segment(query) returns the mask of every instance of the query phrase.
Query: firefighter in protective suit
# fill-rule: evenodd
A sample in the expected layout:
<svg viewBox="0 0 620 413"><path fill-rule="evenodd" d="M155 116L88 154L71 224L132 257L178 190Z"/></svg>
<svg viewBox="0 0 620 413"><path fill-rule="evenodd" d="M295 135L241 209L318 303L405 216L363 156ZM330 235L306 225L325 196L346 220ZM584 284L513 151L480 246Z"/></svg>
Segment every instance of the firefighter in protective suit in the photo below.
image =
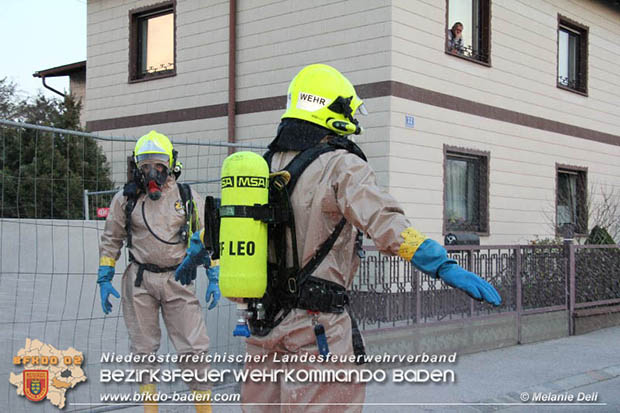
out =
<svg viewBox="0 0 620 413"><path fill-rule="evenodd" d="M246 340L248 354L269 355L266 360L273 360L273 355L278 354L280 361L285 355L322 354L315 327L320 324L325 330L330 355L364 355L363 341L356 324L346 309L347 299L342 299L344 291L350 288L360 262L358 251L361 245L358 229L368 235L383 254L400 256L422 271L442 280L449 285L462 290L474 298L499 305L501 298L492 286L476 275L465 270L449 259L444 248L414 229L396 200L377 185L374 173L355 144L343 137L361 132L361 127L355 117L356 111L366 115L366 110L350 82L336 69L321 63L304 67L291 82L288 90L287 105L275 138L269 146L270 168L272 172L282 170L299 153L307 152L310 148L332 142L340 148L322 153L301 173L291 197L297 246L288 245L287 260L291 261L292 247L297 247L301 267L314 259L328 238L336 237L328 252L312 273L312 282L299 288L296 298L297 308L291 309L283 319L264 336L253 335ZM313 411L332 411L331 403L340 403L338 411L361 411L365 396L365 385L361 383L291 383L281 380L277 383L246 381L242 388L243 411L297 411L299 404ZM261 362L245 364L247 369L301 369L305 370L355 368L354 364ZM191 266L182 265L176 272L191 271ZM251 403L281 403L277 407ZM334 229L346 221L339 232ZM278 252L270 248L270 255Z"/></svg>
<svg viewBox="0 0 620 413"><path fill-rule="evenodd" d="M137 168L134 179L115 195L111 203L100 245L100 263L97 282L100 286L101 302L104 313L108 314L111 310L110 295L121 299L122 312L130 338L130 351L135 355L155 354L160 346L161 332L159 322L160 309L170 338L179 355L199 355L208 352L209 341L199 302L196 297L194 284L183 285L174 279L175 270L184 257L188 242L188 232L200 230L203 225L198 218L203 207L200 197L187 186L176 182L180 169L172 144L165 135L152 131L137 141L134 152L134 159ZM127 241L130 262L122 277L122 296L112 285L115 264L120 255L123 241ZM196 402L196 412L210 412L212 407L205 401L210 393L208 384L201 382L190 382L189 386L201 403ZM209 285L207 291L207 303L212 299L209 309L214 308L219 299L218 276L219 267L210 267L208 271ZM155 383L143 382L139 389L145 397L156 393ZM209 366L205 363L183 362L178 363L179 367L203 370ZM158 412L158 406L153 402L145 403L145 412ZM141 363L135 367L142 369L157 369L156 363ZM209 265L208 256L198 264Z"/></svg>

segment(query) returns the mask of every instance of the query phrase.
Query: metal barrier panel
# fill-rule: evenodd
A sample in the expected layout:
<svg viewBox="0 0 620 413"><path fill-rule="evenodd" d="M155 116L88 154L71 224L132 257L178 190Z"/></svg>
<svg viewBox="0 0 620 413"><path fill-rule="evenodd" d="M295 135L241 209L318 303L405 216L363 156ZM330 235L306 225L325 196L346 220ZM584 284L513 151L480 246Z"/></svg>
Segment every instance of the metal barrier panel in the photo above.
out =
<svg viewBox="0 0 620 413"><path fill-rule="evenodd" d="M448 286L441 281L419 271L410 264L397 257L382 255L371 246L362 260L351 290L351 311L363 330L445 322L456 320L495 315L516 310L516 246L485 246L483 247L449 248L449 256L465 268L474 271L493 285L502 296L503 302L499 307L494 307L489 304L475 301L462 292Z"/></svg>
<svg viewBox="0 0 620 413"><path fill-rule="evenodd" d="M21 373L22 366L14 366L11 361L25 345L27 339L38 340L62 351L72 347L86 356L82 367L88 380L67 393L68 406L62 411L90 410L74 403L98 402L100 393L134 391L131 385L99 383L102 351L125 355L129 352L128 335L120 309L120 300L113 299L113 313L103 316L97 286L98 246L105 218L97 219L97 209L108 207L111 199L122 187L127 177L127 158L132 152L137 137L113 137L4 121L0 121L0 374L7 382L11 373ZM231 145L214 142L202 142L170 136L184 166L180 181L190 183L199 194L219 196L219 168ZM217 353L242 354L245 348L243 341L231 335L236 322L236 306L223 298L216 310L206 311L204 300L207 278L203 275L196 279L197 296L201 304L211 342L210 350ZM0 394L0 406L4 406L3 411L18 412L59 411L48 402L34 404L16 395L16 386L9 385ZM122 274L127 264L125 251L117 262L113 283L119 293ZM164 324L160 322L162 330L161 354L176 352L168 338ZM162 391L186 390L186 385L180 383L160 385ZM266 147L239 143L237 147L262 153ZM128 364L111 363L106 368L131 368ZM161 368L175 368L165 364Z"/></svg>
<svg viewBox="0 0 620 413"><path fill-rule="evenodd" d="M416 304L419 279L419 272L410 264L397 257L383 255L370 249L362 260L350 292L352 316L356 318L361 329L381 328L391 326L405 326L417 322L417 310Z"/></svg>
<svg viewBox="0 0 620 413"><path fill-rule="evenodd" d="M568 260L562 245L550 245L548 246L521 246L521 278L523 302L523 310L529 310L561 305L567 307L567 272Z"/></svg>
<svg viewBox="0 0 620 413"><path fill-rule="evenodd" d="M612 245L610 246L577 246L574 248L575 262L575 307L580 308L592 306L603 305L616 304L620 303L620 248Z"/></svg>

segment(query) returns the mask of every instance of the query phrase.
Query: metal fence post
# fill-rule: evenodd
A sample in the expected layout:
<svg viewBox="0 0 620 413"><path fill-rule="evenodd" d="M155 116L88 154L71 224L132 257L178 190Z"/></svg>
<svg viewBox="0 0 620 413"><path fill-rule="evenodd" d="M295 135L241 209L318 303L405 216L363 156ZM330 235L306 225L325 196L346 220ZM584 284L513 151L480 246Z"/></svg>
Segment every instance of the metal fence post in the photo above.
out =
<svg viewBox="0 0 620 413"><path fill-rule="evenodd" d="M421 306L422 308L421 297L422 293L421 278L421 274L414 268L412 264L408 264L410 265L415 278L416 304L416 324L419 324L421 321L422 313Z"/></svg>
<svg viewBox="0 0 620 413"><path fill-rule="evenodd" d="M569 336L574 334L573 322L574 300L574 281L574 254L573 243L575 228L573 223L564 223L559 227L559 232L562 236L564 249L563 250L566 261L565 270L565 304L568 315L568 332Z"/></svg>
<svg viewBox="0 0 620 413"><path fill-rule="evenodd" d="M568 305L569 319L569 335L575 335L575 314L576 292L576 274L575 251L575 245L571 244L569 246L568 269L569 267L569 301Z"/></svg>
<svg viewBox="0 0 620 413"><path fill-rule="evenodd" d="M89 220L89 215L88 196L88 190L84 190L83 198L84 210L84 220Z"/></svg>
<svg viewBox="0 0 620 413"><path fill-rule="evenodd" d="M471 272L475 272L473 270L473 253L470 249L467 253L467 270ZM474 315L474 310L475 312L474 305L474 299L470 297L470 316L469 314L470 320Z"/></svg>
<svg viewBox="0 0 620 413"><path fill-rule="evenodd" d="M521 317L523 308L522 289L522 285L521 258L521 250L520 246L515 246L515 254L516 266L515 270L516 288L516 306L517 338L517 343L520 344L522 343L522 330Z"/></svg>

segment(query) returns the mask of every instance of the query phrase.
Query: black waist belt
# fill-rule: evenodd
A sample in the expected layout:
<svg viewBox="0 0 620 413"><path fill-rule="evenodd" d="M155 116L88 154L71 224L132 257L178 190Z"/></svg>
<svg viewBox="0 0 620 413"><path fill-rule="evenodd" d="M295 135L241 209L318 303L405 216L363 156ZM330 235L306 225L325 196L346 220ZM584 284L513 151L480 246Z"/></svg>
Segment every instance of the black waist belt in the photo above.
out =
<svg viewBox="0 0 620 413"><path fill-rule="evenodd" d="M167 267L160 267L154 264L144 264L137 261L131 252L129 254L129 261L138 265L138 269L134 286L140 287L143 279L143 274L145 270L154 273L163 273L173 271L177 269L178 265Z"/></svg>
<svg viewBox="0 0 620 413"><path fill-rule="evenodd" d="M299 295L296 307L307 310L328 313L340 313L344 312L345 306L349 304L349 298L344 287L336 283L310 276L304 283Z"/></svg>
<svg viewBox="0 0 620 413"><path fill-rule="evenodd" d="M343 313L349 303L349 298L344 287L336 283L308 275L297 294L293 294L283 286L274 290L268 288L267 294L257 302L262 302L266 311L266 318L259 320L255 317L258 311L254 311L254 315L250 320L250 327L253 334L261 337L265 336L287 316L293 308L325 313ZM363 364L365 352L364 343L359 329L353 317L349 314L352 327L352 344L357 364Z"/></svg>
<svg viewBox="0 0 620 413"><path fill-rule="evenodd" d="M302 286L297 303L297 308L313 311L328 313L343 313L346 307L349 303L349 298L344 287L336 283L310 276ZM364 364L365 348L361 333L355 320L351 314L349 314L351 320L352 330L352 345L357 365Z"/></svg>

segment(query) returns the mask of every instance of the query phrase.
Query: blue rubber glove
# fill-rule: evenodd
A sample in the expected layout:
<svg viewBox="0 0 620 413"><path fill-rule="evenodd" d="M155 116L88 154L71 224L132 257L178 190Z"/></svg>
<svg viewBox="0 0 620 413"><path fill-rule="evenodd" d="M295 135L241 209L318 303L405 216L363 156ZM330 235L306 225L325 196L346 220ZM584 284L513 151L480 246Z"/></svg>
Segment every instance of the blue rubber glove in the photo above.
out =
<svg viewBox="0 0 620 413"><path fill-rule="evenodd" d="M219 301L221 294L219 287L219 264L218 266L214 266L207 269L207 276L209 281L206 293L205 300L207 305L212 298L212 301L208 308L210 310L216 307Z"/></svg>
<svg viewBox="0 0 620 413"><path fill-rule="evenodd" d="M501 305L501 298L493 286L475 274L464 269L454 262L447 262L439 268L439 277L447 284L463 291L473 298L480 301L486 301L496 306Z"/></svg>
<svg viewBox="0 0 620 413"><path fill-rule="evenodd" d="M99 265L97 284L98 283L100 287L100 293L102 309L105 314L109 314L112 310L112 305L109 300L110 294L116 297L116 298L120 298L120 295L114 287L112 286L111 281L114 276L114 267L105 265Z"/></svg>
<svg viewBox="0 0 620 413"><path fill-rule="evenodd" d="M501 304L501 298L494 287L477 275L462 268L455 261L448 258L445 248L432 239L426 239L418 248L412 258L411 263L420 270L436 278L437 276L450 286L459 289L463 291L473 298L480 301L486 301L497 306Z"/></svg>
<svg viewBox="0 0 620 413"><path fill-rule="evenodd" d="M196 279L197 270L196 270L199 265L203 265L208 268L210 264L210 258L202 242L201 237L202 230L193 234L190 240L190 245L186 252L186 256L175 272L175 280L181 282L182 285L187 285Z"/></svg>

